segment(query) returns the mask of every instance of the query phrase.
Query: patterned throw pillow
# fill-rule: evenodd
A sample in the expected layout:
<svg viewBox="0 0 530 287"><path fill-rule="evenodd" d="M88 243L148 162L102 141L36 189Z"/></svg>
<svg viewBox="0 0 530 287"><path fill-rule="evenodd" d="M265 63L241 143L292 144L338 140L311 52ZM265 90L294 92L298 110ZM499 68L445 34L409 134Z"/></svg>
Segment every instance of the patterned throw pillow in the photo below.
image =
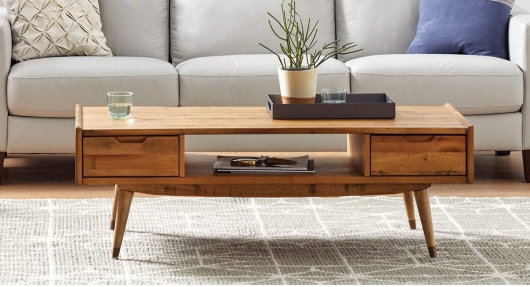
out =
<svg viewBox="0 0 530 287"><path fill-rule="evenodd" d="M13 58L18 61L22 61L31 59L58 56L112 56L111 50L106 46L106 39L101 29L102 27L98 0L4 0L9 16L13 38Z"/></svg>

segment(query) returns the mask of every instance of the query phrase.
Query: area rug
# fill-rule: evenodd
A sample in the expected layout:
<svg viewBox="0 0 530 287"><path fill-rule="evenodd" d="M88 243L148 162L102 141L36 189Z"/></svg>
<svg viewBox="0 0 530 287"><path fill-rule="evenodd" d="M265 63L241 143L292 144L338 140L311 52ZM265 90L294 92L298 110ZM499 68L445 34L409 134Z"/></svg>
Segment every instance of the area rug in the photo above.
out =
<svg viewBox="0 0 530 287"><path fill-rule="evenodd" d="M429 258L421 227L415 231L409 229L401 197L350 197L329 199L153 198L134 199L119 261L110 259L112 232L108 229L111 204L109 199L69 200L0 200L0 284L6 284L491 284L530 284L530 198L432 198L432 210L438 248L438 258Z"/></svg>

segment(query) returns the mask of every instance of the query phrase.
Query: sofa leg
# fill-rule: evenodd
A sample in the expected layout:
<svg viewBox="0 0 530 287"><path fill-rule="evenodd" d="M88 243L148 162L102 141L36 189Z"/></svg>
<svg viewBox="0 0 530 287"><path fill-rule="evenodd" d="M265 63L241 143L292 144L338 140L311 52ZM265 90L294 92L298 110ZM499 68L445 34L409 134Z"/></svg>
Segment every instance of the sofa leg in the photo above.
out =
<svg viewBox="0 0 530 287"><path fill-rule="evenodd" d="M4 160L7 154L6 152L0 152L0 186L2 182L2 179L4 165Z"/></svg>
<svg viewBox="0 0 530 287"><path fill-rule="evenodd" d="M512 151L495 151L496 156L510 156L511 152Z"/></svg>
<svg viewBox="0 0 530 287"><path fill-rule="evenodd" d="M527 183L530 183L530 150L523 150L522 153L523 159L523 163L525 179Z"/></svg>

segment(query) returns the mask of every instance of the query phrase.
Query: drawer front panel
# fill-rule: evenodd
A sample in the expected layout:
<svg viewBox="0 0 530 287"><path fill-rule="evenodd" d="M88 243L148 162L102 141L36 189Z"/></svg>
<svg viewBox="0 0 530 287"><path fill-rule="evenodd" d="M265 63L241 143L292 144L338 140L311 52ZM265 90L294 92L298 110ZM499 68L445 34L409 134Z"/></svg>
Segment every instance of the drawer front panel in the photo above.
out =
<svg viewBox="0 0 530 287"><path fill-rule="evenodd" d="M83 176L88 177L96 177L159 176L179 176L179 136L143 137L128 137L83 137Z"/></svg>
<svg viewBox="0 0 530 287"><path fill-rule="evenodd" d="M444 176L449 176L466 175L466 136L433 136L427 135L393 136L375 135L371 137L371 176L418 176L422 175L429 176L437 175Z"/></svg>

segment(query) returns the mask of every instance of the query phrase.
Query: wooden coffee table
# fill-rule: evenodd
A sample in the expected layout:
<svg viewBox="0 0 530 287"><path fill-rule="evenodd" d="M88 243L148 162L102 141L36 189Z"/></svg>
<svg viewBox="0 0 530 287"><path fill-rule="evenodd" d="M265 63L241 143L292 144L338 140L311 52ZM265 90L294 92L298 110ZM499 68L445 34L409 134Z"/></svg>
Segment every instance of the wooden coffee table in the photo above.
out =
<svg viewBox="0 0 530 287"><path fill-rule="evenodd" d="M427 107L398 106L394 120L272 120L264 107L134 107L132 119L126 121L114 120L108 117L106 107L76 107L76 185L116 185L110 228L114 230L113 259L119 255L131 203L135 192L158 195L213 197L320 197L403 194L407 216L411 229L415 229L414 198L418 209L430 256L437 257L430 208L428 189L433 183L473 183L473 126L450 105ZM186 135L225 135L229 134L348 134L347 152L325 153L309 153L315 160L316 174L218 174L213 171L212 166L215 160L215 154L195 153L185 153L184 139ZM284 153L279 156L293 155Z"/></svg>

